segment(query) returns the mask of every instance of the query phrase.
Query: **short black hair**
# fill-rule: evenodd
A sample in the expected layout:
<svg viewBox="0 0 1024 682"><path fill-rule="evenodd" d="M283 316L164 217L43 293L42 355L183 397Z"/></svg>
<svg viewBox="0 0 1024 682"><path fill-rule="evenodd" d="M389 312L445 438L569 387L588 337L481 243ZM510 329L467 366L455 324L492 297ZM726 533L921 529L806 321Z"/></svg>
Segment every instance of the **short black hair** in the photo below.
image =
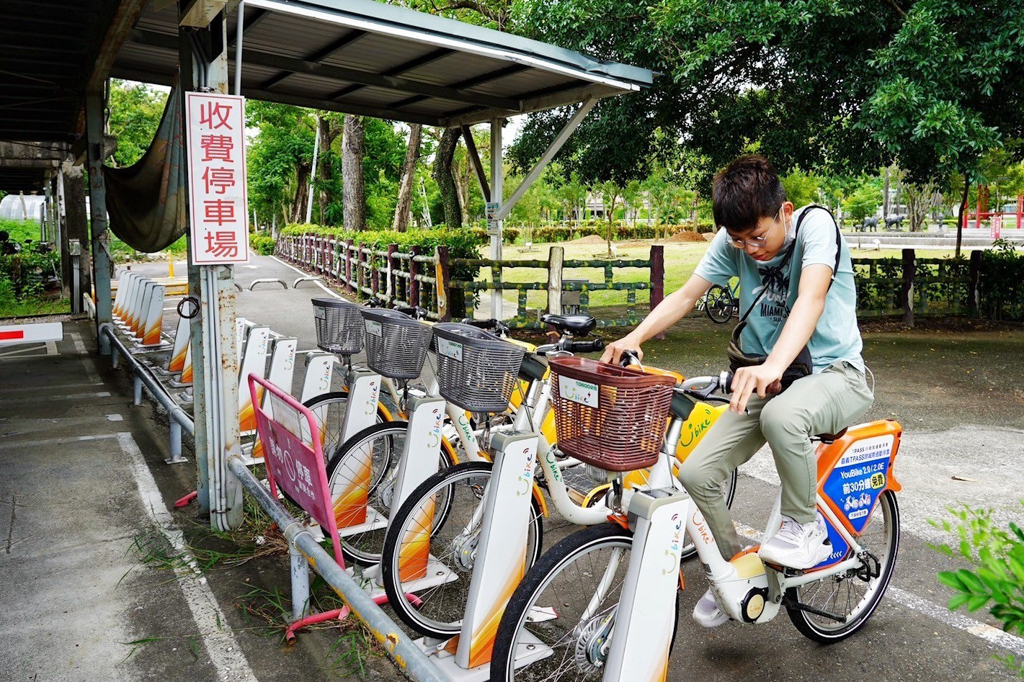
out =
<svg viewBox="0 0 1024 682"><path fill-rule="evenodd" d="M786 200L786 194L778 175L770 162L762 156L753 154L738 157L717 173L714 178L712 192L713 215L716 224L736 232L746 232L754 229L761 217L773 217Z"/></svg>

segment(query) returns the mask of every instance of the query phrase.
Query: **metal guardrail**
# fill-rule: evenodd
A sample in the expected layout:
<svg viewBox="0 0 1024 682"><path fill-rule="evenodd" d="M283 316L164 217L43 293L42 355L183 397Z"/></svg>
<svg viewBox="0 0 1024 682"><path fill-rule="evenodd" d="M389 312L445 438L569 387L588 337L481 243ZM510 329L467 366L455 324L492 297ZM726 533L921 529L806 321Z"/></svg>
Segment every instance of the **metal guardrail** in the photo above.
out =
<svg viewBox="0 0 1024 682"><path fill-rule="evenodd" d="M372 633L403 673L413 680L427 682L449 682L447 678L415 643L401 630L351 577L337 564L332 556L319 545L307 528L294 519L247 468L242 458L236 455L228 459L228 467L239 480L244 488L279 527L291 547L296 548L301 555L298 559L307 563L335 590L344 602Z"/></svg>
<svg viewBox="0 0 1024 682"><path fill-rule="evenodd" d="M258 504L278 525L289 544L292 557L292 575L297 576L296 562L308 563L338 594L355 615L363 622L405 675L418 682L448 682L448 678L432 663L426 655L400 628L336 562L333 557L320 546L306 527L293 518L248 469L244 460L236 454L227 461L228 467ZM154 399L169 412L172 461L181 461L181 428L194 436L194 422L191 416L178 405L148 367L138 361L119 339L110 323L100 325L99 333L111 340L112 366L117 369L121 357L125 358L134 378L133 405L141 404L143 386L147 389ZM304 586L308 592L308 576Z"/></svg>
<svg viewBox="0 0 1024 682"><path fill-rule="evenodd" d="M108 322L100 325L99 333L106 336L111 343L112 366L117 369L120 357L125 357L134 376L133 391L133 404L138 407L141 403L143 385L158 403L168 411L170 423L170 440L171 458L167 461L177 463L185 460L181 455L181 431L183 427L194 438L194 422L191 416L178 405L148 367L140 363L128 350L117 336L112 325Z"/></svg>

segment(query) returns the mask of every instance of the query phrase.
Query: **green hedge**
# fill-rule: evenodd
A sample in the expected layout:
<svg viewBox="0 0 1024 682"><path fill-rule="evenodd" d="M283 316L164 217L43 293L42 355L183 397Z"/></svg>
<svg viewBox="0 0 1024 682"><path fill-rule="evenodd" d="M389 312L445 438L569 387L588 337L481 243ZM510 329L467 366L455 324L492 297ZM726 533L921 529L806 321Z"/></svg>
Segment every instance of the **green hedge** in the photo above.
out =
<svg viewBox="0 0 1024 682"><path fill-rule="evenodd" d="M271 236L256 234L250 234L250 247L261 255L273 255L275 248L275 241Z"/></svg>
<svg viewBox="0 0 1024 682"><path fill-rule="evenodd" d="M531 229L505 227L503 231L503 243L508 244L514 243L522 238L530 237L533 243L547 243L568 241L593 235L606 238L608 227L607 222L595 221L588 221L577 225L557 224L541 225ZM613 240L639 240L663 238L666 234L670 236L685 231L692 231L692 224L652 225L641 223L631 225L622 221L614 221L612 228ZM698 222L698 233L714 231L713 224ZM480 234L484 234L483 228L475 228Z"/></svg>
<svg viewBox="0 0 1024 682"><path fill-rule="evenodd" d="M991 248L982 252L979 275L980 314L988 319L1024 320L1024 251L1005 240L997 240ZM969 293L969 260L965 257L956 258L951 257L940 259L917 259L915 266L915 308L921 311L923 302L927 301L928 309L924 312L966 313ZM899 309L902 284L902 261L898 257L875 260L876 278L871 278L863 268L855 268L858 310L887 313Z"/></svg>
<svg viewBox="0 0 1024 682"><path fill-rule="evenodd" d="M436 246L448 246L451 258L475 258L479 255L478 248L486 242L486 236L483 231L474 228L457 230L448 230L443 225L427 230L412 230L404 232L390 230L370 231L349 231L339 228L305 224L290 224L281 232L282 236L294 236L309 234L325 237L332 237L341 241L351 240L355 243L382 250L391 244L396 244L402 252L413 246L418 246L426 253L431 253Z"/></svg>

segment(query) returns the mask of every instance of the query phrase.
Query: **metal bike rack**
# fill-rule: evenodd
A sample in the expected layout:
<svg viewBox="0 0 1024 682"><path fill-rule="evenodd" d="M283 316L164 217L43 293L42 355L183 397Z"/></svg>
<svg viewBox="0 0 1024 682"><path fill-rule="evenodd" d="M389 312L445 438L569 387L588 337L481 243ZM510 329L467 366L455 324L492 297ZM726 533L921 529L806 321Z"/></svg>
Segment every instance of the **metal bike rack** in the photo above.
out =
<svg viewBox="0 0 1024 682"><path fill-rule="evenodd" d="M293 283L292 286L293 289L297 289L299 284L303 282L321 282L322 278L318 276L305 276L297 278Z"/></svg>
<svg viewBox="0 0 1024 682"><path fill-rule="evenodd" d="M183 463L188 461L181 453L181 431L183 427L194 438L194 422L191 416L180 407L149 368L138 361L126 348L114 332L113 326L109 323L100 324L100 334L108 337L111 343L112 365L116 370L120 357L125 358L133 374L133 403L136 407L141 404L142 388L145 387L153 397L169 413L170 427L170 443L171 457L164 461L169 464Z"/></svg>
<svg viewBox="0 0 1024 682"><path fill-rule="evenodd" d="M283 280L276 278L259 278L261 279L256 279L251 282L248 289L250 291L254 290L254 289L257 284L270 283L276 283L281 285L283 289L287 290L288 288L287 284Z"/></svg>
<svg viewBox="0 0 1024 682"><path fill-rule="evenodd" d="M293 563L297 561L308 562L342 598L352 611L370 630L399 668L413 680L427 682L444 682L448 680L425 654L402 630L336 562L332 556L320 546L308 529L293 518L248 469L241 457L235 455L228 459L227 465L244 488L279 527L289 544ZM308 590L308 580L304 588Z"/></svg>

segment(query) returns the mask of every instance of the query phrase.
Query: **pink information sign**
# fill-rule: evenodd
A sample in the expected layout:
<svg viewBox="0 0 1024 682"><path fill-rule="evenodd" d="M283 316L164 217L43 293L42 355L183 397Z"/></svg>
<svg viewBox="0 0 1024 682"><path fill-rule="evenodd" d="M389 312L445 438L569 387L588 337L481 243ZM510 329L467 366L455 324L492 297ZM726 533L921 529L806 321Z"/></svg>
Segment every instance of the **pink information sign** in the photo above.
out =
<svg viewBox="0 0 1024 682"><path fill-rule="evenodd" d="M333 542L336 561L344 568L331 496L326 473L317 420L311 411L272 383L250 373L248 380L256 417L258 436L264 445L265 461L272 494L276 496L278 487L328 532ZM266 392L266 404L261 405L258 386ZM304 432L307 428L310 441L306 442Z"/></svg>

